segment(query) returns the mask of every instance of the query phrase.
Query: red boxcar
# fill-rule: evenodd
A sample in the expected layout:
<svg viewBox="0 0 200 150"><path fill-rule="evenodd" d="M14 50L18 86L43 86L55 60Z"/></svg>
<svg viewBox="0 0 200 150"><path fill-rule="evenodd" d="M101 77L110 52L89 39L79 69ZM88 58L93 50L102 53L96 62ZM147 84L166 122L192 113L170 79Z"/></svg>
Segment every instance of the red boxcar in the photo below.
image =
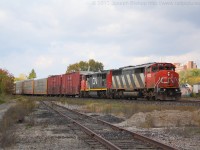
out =
<svg viewBox="0 0 200 150"><path fill-rule="evenodd" d="M82 76L81 74L83 73L77 72L73 72L71 73L63 74L62 77L62 82L61 93L62 95L73 96L79 95L80 91L80 85Z"/></svg>
<svg viewBox="0 0 200 150"><path fill-rule="evenodd" d="M48 95L60 95L61 93L61 87L62 75L54 75L56 76L52 76L48 77L47 81L48 87Z"/></svg>

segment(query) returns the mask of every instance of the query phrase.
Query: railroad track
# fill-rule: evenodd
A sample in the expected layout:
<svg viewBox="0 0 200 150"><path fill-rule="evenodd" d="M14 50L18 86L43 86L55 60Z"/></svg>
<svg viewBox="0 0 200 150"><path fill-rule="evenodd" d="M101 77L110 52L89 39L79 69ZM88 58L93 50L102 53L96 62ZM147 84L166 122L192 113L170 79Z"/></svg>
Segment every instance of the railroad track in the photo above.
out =
<svg viewBox="0 0 200 150"><path fill-rule="evenodd" d="M46 102L42 102L43 104L60 115L69 120L76 126L79 128L92 138L94 144L94 140L101 144L108 149L114 150L129 149L134 150L138 149L143 150L141 149L150 150L148 149L155 150L161 149L170 150L175 150L175 148L148 138L148 137L143 136L133 132L120 128L109 123L92 117L73 110L67 108L48 101L49 102L45 101Z"/></svg>

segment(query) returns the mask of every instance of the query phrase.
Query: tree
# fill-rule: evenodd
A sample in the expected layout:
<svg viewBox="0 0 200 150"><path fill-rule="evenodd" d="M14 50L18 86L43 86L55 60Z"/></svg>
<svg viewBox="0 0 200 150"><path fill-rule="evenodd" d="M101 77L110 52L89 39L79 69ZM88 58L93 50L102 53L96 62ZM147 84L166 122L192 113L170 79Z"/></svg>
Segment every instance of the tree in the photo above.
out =
<svg viewBox="0 0 200 150"><path fill-rule="evenodd" d="M19 77L17 77L16 76L15 81L20 81L28 79L27 78L27 76L26 75L21 73L20 75L19 73Z"/></svg>
<svg viewBox="0 0 200 150"><path fill-rule="evenodd" d="M71 64L67 67L67 69L66 73L74 71L87 71L87 70L96 72L99 71L103 70L104 68L104 67L103 63L93 60L95 59L91 59L87 62L88 61L81 61L77 63Z"/></svg>
<svg viewBox="0 0 200 150"><path fill-rule="evenodd" d="M200 82L200 69L189 69L191 70L186 70L179 72L180 82L180 84L188 83L188 84L192 85L196 83Z"/></svg>
<svg viewBox="0 0 200 150"><path fill-rule="evenodd" d="M34 69L32 69L30 75L29 73L28 79L32 79L37 77Z"/></svg>
<svg viewBox="0 0 200 150"><path fill-rule="evenodd" d="M103 70L104 66L101 62L96 61L92 59L90 59L89 62L89 66L91 71L99 71Z"/></svg>
<svg viewBox="0 0 200 150"><path fill-rule="evenodd" d="M0 68L0 95L5 94L11 94L13 92L14 82L14 76L11 74L6 70Z"/></svg>

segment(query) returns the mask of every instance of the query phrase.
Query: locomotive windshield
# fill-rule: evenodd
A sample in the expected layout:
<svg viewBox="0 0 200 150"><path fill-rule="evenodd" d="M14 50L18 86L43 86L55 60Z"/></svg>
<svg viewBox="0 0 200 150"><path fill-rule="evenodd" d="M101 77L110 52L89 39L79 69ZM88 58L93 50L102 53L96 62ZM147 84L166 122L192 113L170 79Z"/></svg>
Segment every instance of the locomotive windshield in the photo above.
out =
<svg viewBox="0 0 200 150"><path fill-rule="evenodd" d="M171 70L175 71L175 67L171 64L166 64L162 63L164 64L156 64L152 66L152 72L157 72L161 70Z"/></svg>

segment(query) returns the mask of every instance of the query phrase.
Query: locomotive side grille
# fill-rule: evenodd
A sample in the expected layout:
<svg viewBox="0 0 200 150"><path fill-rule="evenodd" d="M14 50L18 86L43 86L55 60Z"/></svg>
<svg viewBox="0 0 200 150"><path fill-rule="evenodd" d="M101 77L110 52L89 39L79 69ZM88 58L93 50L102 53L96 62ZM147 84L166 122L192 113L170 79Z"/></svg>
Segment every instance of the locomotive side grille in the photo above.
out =
<svg viewBox="0 0 200 150"><path fill-rule="evenodd" d="M126 85L125 89L126 88L130 89L130 84L128 83L128 79L126 75L123 75L125 80Z"/></svg>
<svg viewBox="0 0 200 150"><path fill-rule="evenodd" d="M112 86L115 90L116 89L116 85L115 80L113 75L112 78Z"/></svg>
<svg viewBox="0 0 200 150"><path fill-rule="evenodd" d="M138 76L137 76L134 74L132 74L134 80L135 86L135 88L139 88L140 86L138 80Z"/></svg>
<svg viewBox="0 0 200 150"><path fill-rule="evenodd" d="M133 88L133 86L131 82L131 79L129 74L126 75L126 76L128 80L127 86L128 84L130 88Z"/></svg>
<svg viewBox="0 0 200 150"><path fill-rule="evenodd" d="M122 85L120 81L119 76L116 76L118 87L120 90L122 87ZM121 76L120 75L120 77L121 77Z"/></svg>
<svg viewBox="0 0 200 150"><path fill-rule="evenodd" d="M128 74L122 75L117 75L112 77L112 87L115 89L131 89L144 88L144 74L142 73L132 73Z"/></svg>
<svg viewBox="0 0 200 150"><path fill-rule="evenodd" d="M122 75L122 84L125 89L128 87L126 85L128 84L126 84L124 75Z"/></svg>
<svg viewBox="0 0 200 150"><path fill-rule="evenodd" d="M137 87L142 88L144 88L144 74L142 73L138 74L136 74L136 81L138 82L139 86Z"/></svg>

